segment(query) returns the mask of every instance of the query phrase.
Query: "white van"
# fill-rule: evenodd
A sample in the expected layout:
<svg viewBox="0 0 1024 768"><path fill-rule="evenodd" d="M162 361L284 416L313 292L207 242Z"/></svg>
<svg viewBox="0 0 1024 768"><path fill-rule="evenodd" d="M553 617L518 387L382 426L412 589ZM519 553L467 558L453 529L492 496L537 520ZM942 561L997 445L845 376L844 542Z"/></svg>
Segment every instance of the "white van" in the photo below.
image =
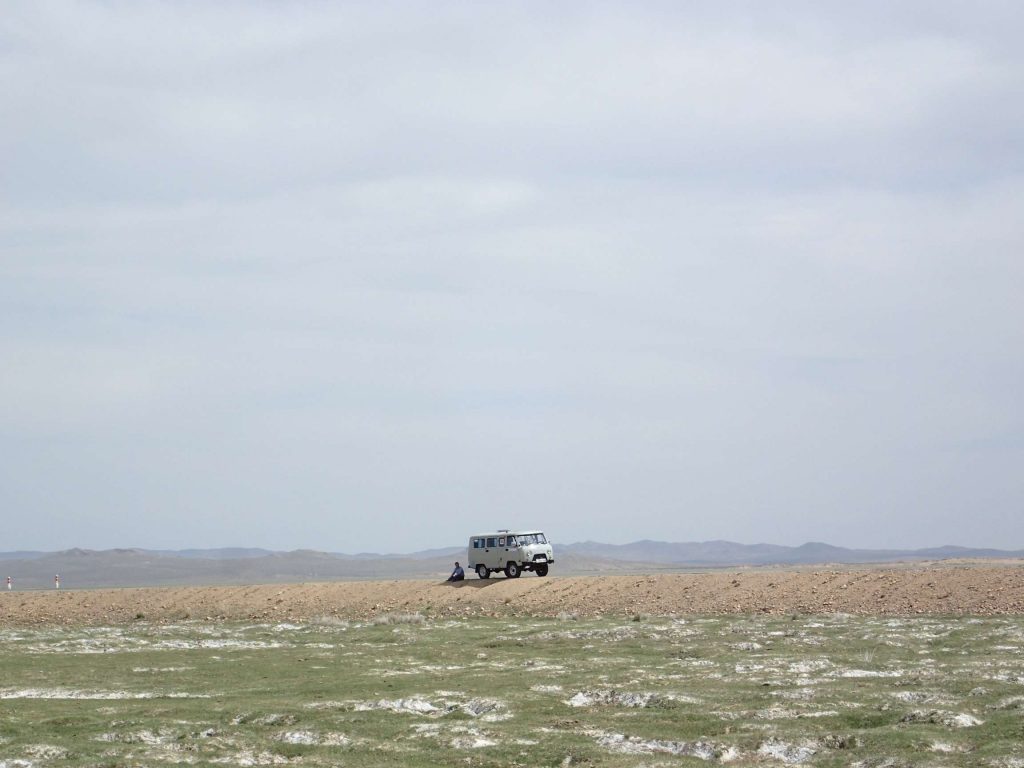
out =
<svg viewBox="0 0 1024 768"><path fill-rule="evenodd" d="M492 572L503 571L508 578L518 578L523 570L531 570L541 577L546 576L550 565L554 563L553 550L542 531L518 531L500 530L496 532L480 534L470 537L468 548L468 567L475 570L480 579L487 579Z"/></svg>

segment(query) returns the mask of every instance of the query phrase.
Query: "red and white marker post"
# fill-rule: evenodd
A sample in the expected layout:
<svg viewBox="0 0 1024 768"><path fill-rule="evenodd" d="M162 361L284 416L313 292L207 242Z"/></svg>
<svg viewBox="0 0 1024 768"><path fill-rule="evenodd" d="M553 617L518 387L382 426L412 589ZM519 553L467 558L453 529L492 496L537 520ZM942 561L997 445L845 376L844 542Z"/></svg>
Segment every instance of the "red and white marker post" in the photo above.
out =
<svg viewBox="0 0 1024 768"><path fill-rule="evenodd" d="M12 585L13 581L11 576L7 576L6 581L7 589L8 591L12 590Z"/></svg>
<svg viewBox="0 0 1024 768"><path fill-rule="evenodd" d="M60 579L59 574L57 574L54 579L55 587L55 589L60 589Z"/></svg>

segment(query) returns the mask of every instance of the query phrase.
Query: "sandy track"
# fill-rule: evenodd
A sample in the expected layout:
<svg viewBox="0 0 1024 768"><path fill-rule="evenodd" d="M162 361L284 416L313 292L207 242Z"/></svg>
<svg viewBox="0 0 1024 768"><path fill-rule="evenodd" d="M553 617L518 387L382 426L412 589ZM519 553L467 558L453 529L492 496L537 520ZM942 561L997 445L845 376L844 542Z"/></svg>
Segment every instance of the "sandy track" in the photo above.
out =
<svg viewBox="0 0 1024 768"><path fill-rule="evenodd" d="M943 566L802 571L735 571L689 574L539 578L529 574L515 580L494 577L485 581L472 578L458 585L418 580L211 587L139 588L0 593L0 626L123 624L139 620L165 622L185 619L281 621L334 617L358 619L384 613L419 612L432 616L550 616L565 612L585 616L597 615L755 613L790 614L846 613L886 615L961 615L1024 614L1024 562L1002 566Z"/></svg>

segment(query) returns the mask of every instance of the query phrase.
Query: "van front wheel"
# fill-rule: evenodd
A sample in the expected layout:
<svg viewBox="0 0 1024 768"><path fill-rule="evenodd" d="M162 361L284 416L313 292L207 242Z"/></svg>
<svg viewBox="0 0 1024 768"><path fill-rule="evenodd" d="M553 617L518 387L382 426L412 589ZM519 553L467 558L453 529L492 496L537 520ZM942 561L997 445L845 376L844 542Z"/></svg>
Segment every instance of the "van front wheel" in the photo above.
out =
<svg viewBox="0 0 1024 768"><path fill-rule="evenodd" d="M520 568L518 564L514 562L510 562L506 564L505 572L507 577L511 579L517 578L520 576L521 572Z"/></svg>
<svg viewBox="0 0 1024 768"><path fill-rule="evenodd" d="M476 567L477 576L481 579L485 579L489 578L490 573L486 565L481 564Z"/></svg>
<svg viewBox="0 0 1024 768"><path fill-rule="evenodd" d="M538 564L534 569L538 577L545 577L548 573L548 564Z"/></svg>

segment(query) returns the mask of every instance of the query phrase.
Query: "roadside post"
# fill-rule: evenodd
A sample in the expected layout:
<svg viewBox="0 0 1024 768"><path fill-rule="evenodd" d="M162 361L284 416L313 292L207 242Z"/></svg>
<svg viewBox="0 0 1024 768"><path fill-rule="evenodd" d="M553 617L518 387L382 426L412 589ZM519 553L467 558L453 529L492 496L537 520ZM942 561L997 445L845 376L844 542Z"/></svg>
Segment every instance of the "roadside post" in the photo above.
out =
<svg viewBox="0 0 1024 768"><path fill-rule="evenodd" d="M8 591L12 590L12 578L11 576L7 576L6 581L7 589Z"/></svg>
<svg viewBox="0 0 1024 768"><path fill-rule="evenodd" d="M55 588L59 590L60 588L60 579L59 574L56 574L54 578Z"/></svg>

